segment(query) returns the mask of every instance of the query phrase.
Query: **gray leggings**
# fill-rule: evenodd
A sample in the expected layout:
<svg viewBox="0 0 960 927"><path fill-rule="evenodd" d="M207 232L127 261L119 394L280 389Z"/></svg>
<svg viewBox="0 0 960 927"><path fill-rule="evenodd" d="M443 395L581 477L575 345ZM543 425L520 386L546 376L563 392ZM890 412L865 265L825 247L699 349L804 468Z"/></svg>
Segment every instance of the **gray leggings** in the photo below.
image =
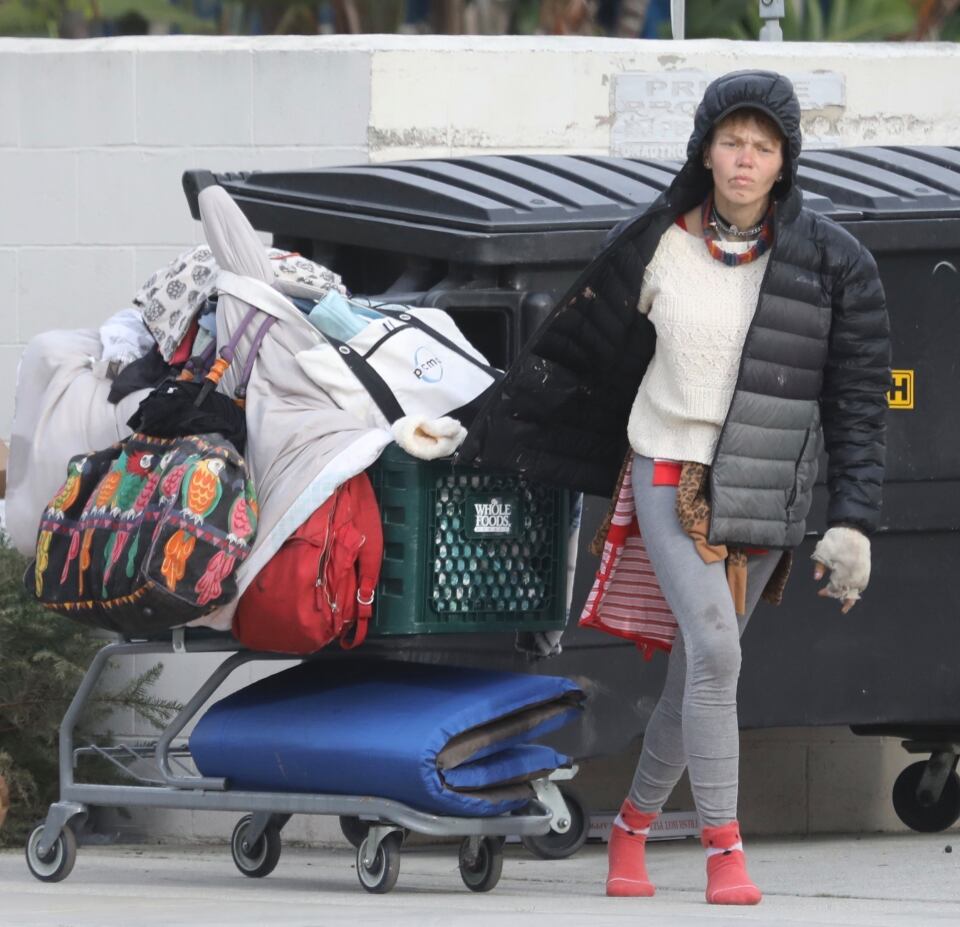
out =
<svg viewBox="0 0 960 927"><path fill-rule="evenodd" d="M639 811L659 812L687 766L694 799L703 826L719 826L737 818L739 743L736 698L741 656L739 639L780 556L778 549L749 559L745 616L736 616L723 562L704 564L691 539L681 528L675 509L676 486L652 486L653 460L637 455L633 467L633 483L639 527L660 587L681 629L670 655L664 689L646 729L641 754L629 796Z"/></svg>

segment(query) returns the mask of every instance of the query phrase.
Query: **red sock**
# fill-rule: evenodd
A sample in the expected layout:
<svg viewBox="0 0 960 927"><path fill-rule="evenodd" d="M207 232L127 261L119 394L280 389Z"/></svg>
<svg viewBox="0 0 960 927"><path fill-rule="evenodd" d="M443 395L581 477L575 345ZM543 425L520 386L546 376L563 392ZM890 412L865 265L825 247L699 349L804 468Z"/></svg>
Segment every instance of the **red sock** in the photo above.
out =
<svg viewBox="0 0 960 927"><path fill-rule="evenodd" d="M657 814L640 812L627 798L621 807L619 815L611 830L608 851L609 870L606 885L606 894L610 896L627 897L649 897L654 895L655 889L648 877L645 862L645 847L647 832Z"/></svg>
<svg viewBox="0 0 960 927"><path fill-rule="evenodd" d="M707 851L707 881L706 899L709 904L754 905L761 901L763 895L747 873L738 822L732 821L719 827L703 827L700 841Z"/></svg>

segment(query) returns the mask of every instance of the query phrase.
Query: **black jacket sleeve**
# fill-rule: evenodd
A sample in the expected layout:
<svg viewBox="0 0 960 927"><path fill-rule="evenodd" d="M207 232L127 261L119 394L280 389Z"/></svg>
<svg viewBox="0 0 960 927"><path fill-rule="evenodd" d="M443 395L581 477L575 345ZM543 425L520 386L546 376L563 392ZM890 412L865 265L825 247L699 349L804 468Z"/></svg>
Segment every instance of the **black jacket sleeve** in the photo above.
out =
<svg viewBox="0 0 960 927"><path fill-rule="evenodd" d="M821 402L824 439L829 458L828 483L830 497L827 515L828 525L847 524L869 533L877 527L880 512L885 462L885 421L890 383L890 350L889 323L882 284L873 257L862 245L851 240L853 259L838 273L832 296L832 320Z"/></svg>

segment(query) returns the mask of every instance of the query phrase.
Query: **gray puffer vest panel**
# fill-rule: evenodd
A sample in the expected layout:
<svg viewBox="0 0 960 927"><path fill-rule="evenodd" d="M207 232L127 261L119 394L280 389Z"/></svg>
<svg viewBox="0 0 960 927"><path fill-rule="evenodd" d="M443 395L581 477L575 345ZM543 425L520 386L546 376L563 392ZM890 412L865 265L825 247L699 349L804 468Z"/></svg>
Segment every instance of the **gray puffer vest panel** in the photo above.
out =
<svg viewBox="0 0 960 927"><path fill-rule="evenodd" d="M883 424L889 375L888 331L882 291L871 257L842 228L803 209L794 221L783 227L771 256L754 320L744 350L738 384L716 452L711 475L712 507L711 539L743 542L762 546L793 547L803 539L822 443L821 401L830 435L832 499L829 520L872 530L879 512L884 462ZM859 428L865 441L851 444Z"/></svg>

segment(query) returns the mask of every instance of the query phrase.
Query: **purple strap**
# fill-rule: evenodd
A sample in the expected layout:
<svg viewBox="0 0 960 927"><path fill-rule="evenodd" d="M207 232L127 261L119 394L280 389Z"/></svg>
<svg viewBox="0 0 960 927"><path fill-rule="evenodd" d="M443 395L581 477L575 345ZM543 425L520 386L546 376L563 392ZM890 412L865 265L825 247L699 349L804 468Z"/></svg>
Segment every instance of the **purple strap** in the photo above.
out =
<svg viewBox="0 0 960 927"><path fill-rule="evenodd" d="M235 390L235 397L242 400L245 396L247 388L260 347L268 331L277 320L274 316L268 316L261 324L250 346L240 380Z"/></svg>
<svg viewBox="0 0 960 927"><path fill-rule="evenodd" d="M209 369L211 365L216 346L216 340L213 336L200 354L189 357L185 365L185 370L190 372L194 377L205 374Z"/></svg>
<svg viewBox="0 0 960 927"><path fill-rule="evenodd" d="M245 332L256 316L259 310L254 307L250 307L239 325L234 332L230 339L220 352L220 357L227 361L228 365L232 363L238 345Z"/></svg>
<svg viewBox="0 0 960 927"><path fill-rule="evenodd" d="M232 363L239 343L244 334L259 311L256 307L250 307L228 341L219 352L221 359L225 361L227 367ZM260 330L254 338L242 380L235 393L235 398L242 399L246 392L246 382L251 372L256 353L267 330L275 319L271 316L268 321L262 324ZM210 393L215 390L219 380L211 379L208 371L200 391L194 401L196 407L200 408Z"/></svg>

